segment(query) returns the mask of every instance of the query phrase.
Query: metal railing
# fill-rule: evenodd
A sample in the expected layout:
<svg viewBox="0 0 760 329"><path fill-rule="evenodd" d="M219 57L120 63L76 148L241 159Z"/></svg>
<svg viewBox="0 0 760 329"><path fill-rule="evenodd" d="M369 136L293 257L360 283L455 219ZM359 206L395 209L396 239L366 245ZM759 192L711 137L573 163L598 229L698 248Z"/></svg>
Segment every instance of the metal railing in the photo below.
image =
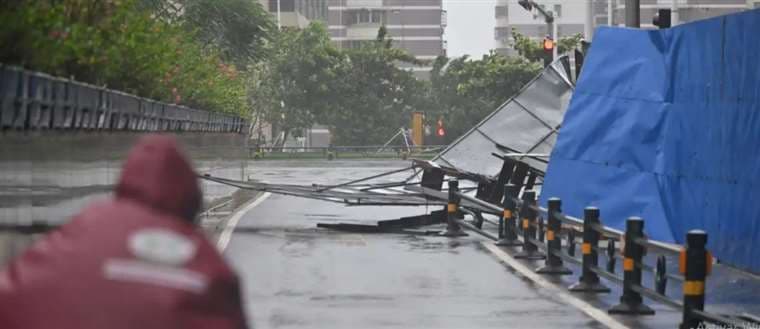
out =
<svg viewBox="0 0 760 329"><path fill-rule="evenodd" d="M612 290L601 282L600 277L623 287L619 303L608 310L609 314L654 315L655 311L643 303L643 297L683 310L680 328L701 328L707 323L734 328L747 328L760 325L756 317L745 315L730 316L705 312L705 282L712 269L713 257L706 247L707 235L704 231L694 230L687 233L685 246L673 245L648 239L644 234L644 221L636 216L627 219L625 232L601 225L599 208L589 207L584 210L584 219L579 219L563 214L561 208L561 199L549 198L546 209L537 205L535 192L530 190L524 191L521 199L517 198L521 188L512 184L505 184L503 203L497 205L484 201L460 191L457 181L449 181L447 213L447 227L444 235L451 236L461 235L463 226L494 241L500 246L522 247L520 251L512 256L517 259L544 260L544 265L536 269L536 273L548 275L565 275L574 273L563 262L575 263L581 267L581 274L578 282L568 287L570 292L597 293L608 293ZM476 224L480 221L475 211L460 207L462 200L501 214L498 225L498 236L494 236L477 226L461 220L459 213L467 213L476 218ZM667 282L678 282L682 285L683 299L677 300L666 295ZM666 256L678 256L679 274L666 273ZM644 271L654 274L655 288L650 288L642 285L642 275ZM660 252L653 267L645 263L644 257L649 250ZM576 259L578 232L580 236L582 257ZM615 273L617 261L622 261L623 276L619 276ZM606 255L607 261L604 268L599 265L599 255ZM620 248L616 248L616 241L620 241ZM606 248L602 243L606 239Z"/></svg>
<svg viewBox="0 0 760 329"><path fill-rule="evenodd" d="M131 131L213 132L244 133L248 125L247 120L231 115L194 109L179 105L169 104L71 80L0 64L0 130L66 130Z"/></svg>
<svg viewBox="0 0 760 329"><path fill-rule="evenodd" d="M318 154L330 159L335 158L339 158L341 154L345 155L350 154L357 154L365 157L382 156L393 154L401 158L405 159L411 155L420 154L434 154L445 148L445 145L402 146L373 145L365 146L335 146L313 147L305 147L271 146L255 145L248 148L250 158L265 158L269 155L276 153L281 153L290 155L295 157L301 154Z"/></svg>

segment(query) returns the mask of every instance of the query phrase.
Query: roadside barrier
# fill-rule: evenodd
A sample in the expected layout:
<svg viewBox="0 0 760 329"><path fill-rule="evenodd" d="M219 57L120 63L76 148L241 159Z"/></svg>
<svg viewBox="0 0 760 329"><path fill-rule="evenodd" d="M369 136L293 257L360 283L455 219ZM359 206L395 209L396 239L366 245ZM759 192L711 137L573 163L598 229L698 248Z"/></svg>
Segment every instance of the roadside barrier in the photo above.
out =
<svg viewBox="0 0 760 329"><path fill-rule="evenodd" d="M562 214L560 198L549 198L546 209L536 204L536 192L526 189L518 200L518 186L511 183L504 185L504 198L501 205L492 204L459 191L458 186L449 182L449 217L453 218L451 210L474 214L473 211L459 208L460 201L465 200L500 214L498 238L480 230L475 232L494 240L497 245L510 247L519 246L523 249L512 257L533 260L544 260L544 265L536 269L537 273L548 275L563 275L572 274L571 270L563 265L565 261L581 266L580 280L567 288L570 292L593 293L608 293L612 290L600 282L603 278L622 287L622 293L618 304L607 310L611 314L638 315L654 315L655 311L644 303L643 297L674 307L682 309L682 321L679 328L701 328L707 323L732 328L749 328L760 325L757 318L746 315L730 316L705 312L705 282L712 268L713 259L706 247L707 233L696 229L687 233L685 246L678 246L650 240L644 234L644 220L637 217L628 218L624 232L603 226L600 219L600 209L591 206L584 210L584 218L580 219ZM681 302L665 294L668 282L681 283L683 296ZM666 272L666 260L667 256L678 257L679 274ZM645 287L642 282L643 271L651 272L655 279L654 288ZM650 251L661 253L653 267L645 263L644 256ZM581 258L575 258L577 232L581 233ZM599 267L599 255L604 255L607 259L606 268ZM622 264L622 277L614 273L618 259ZM457 227L465 226L470 229L478 229L461 219ZM546 229L542 229L538 215L547 218ZM452 219L445 235L450 236ZM615 241L621 241L619 252ZM522 218L515 224L515 218Z"/></svg>
<svg viewBox="0 0 760 329"><path fill-rule="evenodd" d="M203 111L173 104L168 104L105 88L0 64L0 129L24 131L31 130L75 130L98 131L137 131L210 132L245 133L249 123L242 118L222 113Z"/></svg>

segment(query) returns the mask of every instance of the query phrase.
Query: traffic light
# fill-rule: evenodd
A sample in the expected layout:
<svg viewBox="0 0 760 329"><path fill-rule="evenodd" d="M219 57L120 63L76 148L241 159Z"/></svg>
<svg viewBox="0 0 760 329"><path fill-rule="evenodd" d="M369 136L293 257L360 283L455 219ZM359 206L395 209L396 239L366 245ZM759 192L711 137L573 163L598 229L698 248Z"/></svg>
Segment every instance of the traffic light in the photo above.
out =
<svg viewBox="0 0 760 329"><path fill-rule="evenodd" d="M437 121L437 125L436 134L438 137L444 137L445 135L445 130L444 128L442 119L440 119Z"/></svg>
<svg viewBox="0 0 760 329"><path fill-rule="evenodd" d="M670 28L671 26L671 9L659 9L657 13L654 16L652 20L653 25L657 26L661 29Z"/></svg>
<svg viewBox="0 0 760 329"><path fill-rule="evenodd" d="M548 53L552 53L555 45L554 41L551 37L547 35L544 39L543 42L543 49Z"/></svg>
<svg viewBox="0 0 760 329"><path fill-rule="evenodd" d="M553 51L555 46L555 42L554 41L551 37L547 35L544 39L542 43L543 48L545 53L544 54L544 67L548 67L551 63L553 58Z"/></svg>

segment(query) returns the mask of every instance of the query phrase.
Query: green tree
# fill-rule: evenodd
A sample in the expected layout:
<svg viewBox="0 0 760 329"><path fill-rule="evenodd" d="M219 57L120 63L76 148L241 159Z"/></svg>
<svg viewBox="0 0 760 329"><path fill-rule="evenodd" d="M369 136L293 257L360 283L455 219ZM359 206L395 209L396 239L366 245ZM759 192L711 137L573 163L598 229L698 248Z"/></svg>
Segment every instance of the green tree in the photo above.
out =
<svg viewBox="0 0 760 329"><path fill-rule="evenodd" d="M435 61L431 76L431 103L428 117L442 118L447 129L447 138L448 142L460 136L484 118L501 104L521 90L525 84L535 77L541 69L539 63L533 63L521 57L506 57L492 52L478 60L472 60L466 56L452 59L440 57Z"/></svg>
<svg viewBox="0 0 760 329"><path fill-rule="evenodd" d="M250 60L263 60L267 55L268 44L272 42L275 35L276 28L271 15L264 10L258 1L248 0L176 0L171 2L179 2L183 8L181 19L189 32L194 32L199 41L204 45L210 45L219 50L224 59L231 61L240 67L245 67Z"/></svg>
<svg viewBox="0 0 760 329"><path fill-rule="evenodd" d="M386 28L381 27L376 40L364 43L361 47L344 50L347 59L340 68L339 80L335 82L335 101L331 111L327 111L320 121L329 125L336 143L344 145L358 145L381 144L397 132L399 128L408 126L412 111L424 109L426 102L426 83L415 78L411 72L399 67L399 63L410 65L418 64L418 61L404 50L392 47L392 40L388 37Z"/></svg>
<svg viewBox="0 0 760 329"><path fill-rule="evenodd" d="M339 78L339 69L346 60L345 56L332 45L325 27L320 23L315 22L303 29L284 29L271 47L272 55L268 60L253 67L255 78L248 84L258 86L251 90L251 98L256 104L257 116L263 119L289 134L311 126L315 123L317 117L321 117L334 106L335 98L334 90L336 82Z"/></svg>
<svg viewBox="0 0 760 329"><path fill-rule="evenodd" d="M169 102L185 104L208 110L242 114L248 112L243 74L223 60L220 49L203 45L178 22L159 20L136 0L103 1L69 0L27 1L17 0L15 4L0 13L0 20L4 25L0 32L0 62L24 67L99 85Z"/></svg>

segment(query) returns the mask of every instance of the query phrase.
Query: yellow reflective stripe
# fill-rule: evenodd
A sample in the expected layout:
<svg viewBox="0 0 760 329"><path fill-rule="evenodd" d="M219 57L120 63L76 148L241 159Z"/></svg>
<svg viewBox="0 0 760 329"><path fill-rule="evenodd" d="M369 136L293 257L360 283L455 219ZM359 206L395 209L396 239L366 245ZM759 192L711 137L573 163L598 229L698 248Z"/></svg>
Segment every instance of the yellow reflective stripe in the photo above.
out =
<svg viewBox="0 0 760 329"><path fill-rule="evenodd" d="M591 254L592 249L590 243L583 243L581 246L582 254L587 255Z"/></svg>
<svg viewBox="0 0 760 329"><path fill-rule="evenodd" d="M554 231L550 230L547 230L546 233L546 237L548 241L552 241L556 238L555 237Z"/></svg>
<svg viewBox="0 0 760 329"><path fill-rule="evenodd" d="M523 219L523 229L528 229L530 225L528 219Z"/></svg>
<svg viewBox="0 0 760 329"><path fill-rule="evenodd" d="M683 294L687 296L699 296L704 295L705 285L704 281L689 280L684 282L683 287Z"/></svg>
<svg viewBox="0 0 760 329"><path fill-rule="evenodd" d="M504 219L508 219L512 218L512 213L510 209L504 209L503 213L503 217Z"/></svg>
<svg viewBox="0 0 760 329"><path fill-rule="evenodd" d="M458 209L457 204L453 203L449 203L448 206L448 213L453 213L457 212Z"/></svg>
<svg viewBox="0 0 760 329"><path fill-rule="evenodd" d="M634 262L632 258L624 258L623 267L624 271L633 271L634 267Z"/></svg>

